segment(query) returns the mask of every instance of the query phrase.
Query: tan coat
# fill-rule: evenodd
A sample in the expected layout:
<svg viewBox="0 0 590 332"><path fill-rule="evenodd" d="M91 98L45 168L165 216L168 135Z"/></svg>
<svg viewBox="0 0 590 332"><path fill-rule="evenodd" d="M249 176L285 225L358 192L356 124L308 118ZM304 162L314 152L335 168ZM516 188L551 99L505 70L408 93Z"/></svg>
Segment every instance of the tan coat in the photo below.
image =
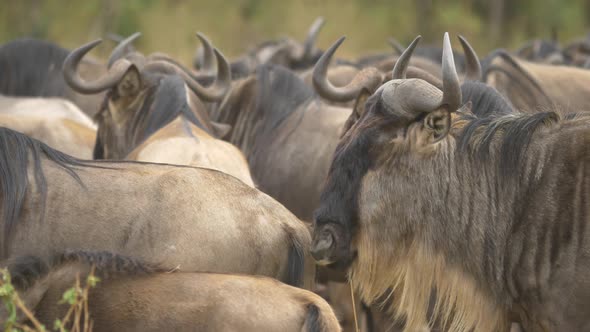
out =
<svg viewBox="0 0 590 332"><path fill-rule="evenodd" d="M260 332L341 331L338 322L330 306L319 296L311 292L283 284L273 279L262 277L206 273L168 272L141 273L109 271L108 276L102 276L98 270L101 281L91 290L88 303L94 331L225 331ZM34 311L38 319L46 326L51 326L55 320L64 316L68 308L67 304L56 305L60 300L64 291L74 285L76 273L81 273L82 281L89 272L88 264L72 262L51 270L48 275L38 280L30 289L21 292L27 303Z"/></svg>
<svg viewBox="0 0 590 332"><path fill-rule="evenodd" d="M236 177L248 185L253 187L254 183L251 177L247 161L237 147L229 143L213 137L200 128L179 117L152 135L129 154L126 159L131 160L196 166L218 170Z"/></svg>

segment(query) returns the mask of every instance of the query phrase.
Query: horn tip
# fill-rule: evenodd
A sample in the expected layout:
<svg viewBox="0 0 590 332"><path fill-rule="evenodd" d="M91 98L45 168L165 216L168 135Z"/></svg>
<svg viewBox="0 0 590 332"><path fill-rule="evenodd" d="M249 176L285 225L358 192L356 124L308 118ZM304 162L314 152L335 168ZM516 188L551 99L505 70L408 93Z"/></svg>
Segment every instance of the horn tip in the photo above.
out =
<svg viewBox="0 0 590 332"><path fill-rule="evenodd" d="M462 45L468 45L467 39L463 36L462 35L458 35L458 38Z"/></svg>
<svg viewBox="0 0 590 332"><path fill-rule="evenodd" d="M346 36L341 36L332 46L330 49L331 50L335 51L334 52L339 48L346 38Z"/></svg>
<svg viewBox="0 0 590 332"><path fill-rule="evenodd" d="M407 49L411 49L413 50L417 45L422 38L421 34L420 36L419 34L411 43L407 48Z"/></svg>
<svg viewBox="0 0 590 332"><path fill-rule="evenodd" d="M101 38L99 38L91 42L89 42L86 46L86 47L91 48L92 48L101 43L102 43L103 39Z"/></svg>

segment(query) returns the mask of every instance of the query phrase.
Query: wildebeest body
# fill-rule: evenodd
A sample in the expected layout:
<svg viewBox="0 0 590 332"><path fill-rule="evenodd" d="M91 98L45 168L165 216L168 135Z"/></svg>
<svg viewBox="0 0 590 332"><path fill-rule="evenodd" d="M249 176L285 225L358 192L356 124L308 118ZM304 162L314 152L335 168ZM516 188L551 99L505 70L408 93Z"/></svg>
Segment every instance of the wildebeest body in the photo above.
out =
<svg viewBox="0 0 590 332"><path fill-rule="evenodd" d="M72 251L58 256L49 264L35 257L19 257L9 262L8 268L13 276L13 281L25 302L44 326L51 326L55 320L65 316L69 305L59 302L64 292L75 284L76 275L80 276L82 287L86 284L85 280L93 266L95 276L101 278L95 287L89 289L88 308L93 331L285 331L336 332L340 330L337 319L328 304L317 295L305 290L286 285L269 278L252 276L188 272L172 272L136 259L104 252Z"/></svg>
<svg viewBox="0 0 590 332"><path fill-rule="evenodd" d="M278 203L265 194L222 172L199 168L131 162L101 162L79 161L52 149L23 135L1 128L0 135L2 145L2 168L7 174L1 178L3 204L2 259L22 255L32 255L44 258L67 249L106 250L136 257L151 262L167 264L171 268L177 267L184 271L209 271L267 275L298 285L312 286L313 265L304 249L309 244L309 234L306 226Z"/></svg>
<svg viewBox="0 0 590 332"><path fill-rule="evenodd" d="M85 113L91 116L97 111L103 96L102 94L91 96L85 96L77 93L66 84L62 72L62 65L69 51L49 42L32 39L19 39L0 46L0 71L2 75L0 82L0 94L9 96L32 97L62 97L74 102ZM86 60L81 65L82 75L91 77L101 72L100 65L92 60Z"/></svg>
<svg viewBox="0 0 590 332"><path fill-rule="evenodd" d="M342 263L350 266L351 277L365 300L371 302L382 296L392 295L392 313L405 318L407 330L423 328L428 318L438 319L446 329L457 331L476 330L508 330L510 319L521 323L525 330L586 330L589 326L587 307L590 297L587 275L590 268L588 238L590 183L590 118L586 115L570 115L562 117L552 112L529 115L478 110L489 117L477 118L470 114L469 103L459 109L461 94L446 93L460 88L455 71L452 78L446 77L443 92L423 81L401 78L390 82L373 95L358 113L362 114L338 145L316 217L312 253L322 263ZM437 289L433 318L427 315L431 289ZM443 64L443 72L452 73L448 65ZM453 113L444 114L448 106Z"/></svg>

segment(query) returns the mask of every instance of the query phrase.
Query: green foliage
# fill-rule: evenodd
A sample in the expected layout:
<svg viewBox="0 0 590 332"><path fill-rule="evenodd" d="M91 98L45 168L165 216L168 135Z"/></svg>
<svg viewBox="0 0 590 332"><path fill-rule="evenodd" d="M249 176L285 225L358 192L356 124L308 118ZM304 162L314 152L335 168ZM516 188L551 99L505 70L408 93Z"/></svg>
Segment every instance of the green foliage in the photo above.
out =
<svg viewBox="0 0 590 332"><path fill-rule="evenodd" d="M444 0L309 0L287 1L265 0L125 0L94 0L76 1L54 0L0 0L0 42L23 36L31 36L53 40L71 49L97 37L104 37L108 32L126 36L140 30L143 34L136 44L143 52L165 52L186 62L190 62L198 43L194 35L195 31L203 31L226 55L235 56L241 54L249 47L266 39L289 35L302 41L311 22L318 16L326 17L326 24L318 42L324 49L343 34L349 38L338 53L342 56L352 56L373 51L389 51L386 41L388 37L393 37L405 44L421 33L425 42L439 44L444 31L465 34L481 56L495 47L515 48L531 37L550 38L552 30L556 29L560 41L564 42L586 34L585 28L590 25L590 1L586 0ZM108 55L113 44L104 43L99 52L102 57ZM497 18L492 14L495 6L503 8Z"/></svg>
<svg viewBox="0 0 590 332"><path fill-rule="evenodd" d="M57 319L54 323L53 330L61 332L76 331L81 331L88 332L92 330L92 324L90 320L90 314L88 310L88 295L90 289L96 286L100 279L94 275L94 268L92 268L90 273L87 277L85 286L82 288L78 276L74 286L65 291L59 304L69 304L69 309L63 319ZM31 312L26 306L15 289L11 281L10 273L5 269L0 269L1 280L0 281L0 298L4 304L7 313L7 317L4 323L4 332L45 332L47 328L38 322ZM20 324L18 313L19 311L29 320L34 328ZM67 330L67 326L71 326L71 330Z"/></svg>

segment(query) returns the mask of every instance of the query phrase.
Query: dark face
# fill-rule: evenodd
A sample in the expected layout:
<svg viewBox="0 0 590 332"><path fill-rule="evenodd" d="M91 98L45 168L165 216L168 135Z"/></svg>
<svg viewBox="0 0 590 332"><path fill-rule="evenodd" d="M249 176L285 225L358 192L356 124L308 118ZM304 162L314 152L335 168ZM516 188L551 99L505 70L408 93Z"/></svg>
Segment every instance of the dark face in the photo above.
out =
<svg viewBox="0 0 590 332"><path fill-rule="evenodd" d="M420 197L431 190L427 187L436 182L427 178L430 174L435 175L436 152L447 145L442 143L450 129L450 114L446 107L436 106L438 102L415 104L423 108L394 110L395 106L407 104L399 100L384 96L386 90L379 90L365 102L358 103L344 127L349 126L337 147L320 202L320 206L315 212L312 254L319 264L345 268L351 265L357 254L358 234L365 234L368 229L373 233L369 238L379 237L384 241L396 241L410 234L416 226L415 221L425 208ZM398 89L405 89L406 85L400 81L389 86ZM413 91L407 90L399 96L412 95ZM387 106L385 99L392 103Z"/></svg>
<svg viewBox="0 0 590 332"><path fill-rule="evenodd" d="M384 113L381 104L380 95L376 94L363 103L358 103L344 127L351 127L346 131L338 144L325 186L321 196L321 205L315 212L314 224L315 228L312 247L312 256L322 265L332 264L336 268L347 268L355 258L356 252L352 245L359 220L359 206L358 197L364 175L376 166L382 144L396 134L404 121L396 121L395 117Z"/></svg>

